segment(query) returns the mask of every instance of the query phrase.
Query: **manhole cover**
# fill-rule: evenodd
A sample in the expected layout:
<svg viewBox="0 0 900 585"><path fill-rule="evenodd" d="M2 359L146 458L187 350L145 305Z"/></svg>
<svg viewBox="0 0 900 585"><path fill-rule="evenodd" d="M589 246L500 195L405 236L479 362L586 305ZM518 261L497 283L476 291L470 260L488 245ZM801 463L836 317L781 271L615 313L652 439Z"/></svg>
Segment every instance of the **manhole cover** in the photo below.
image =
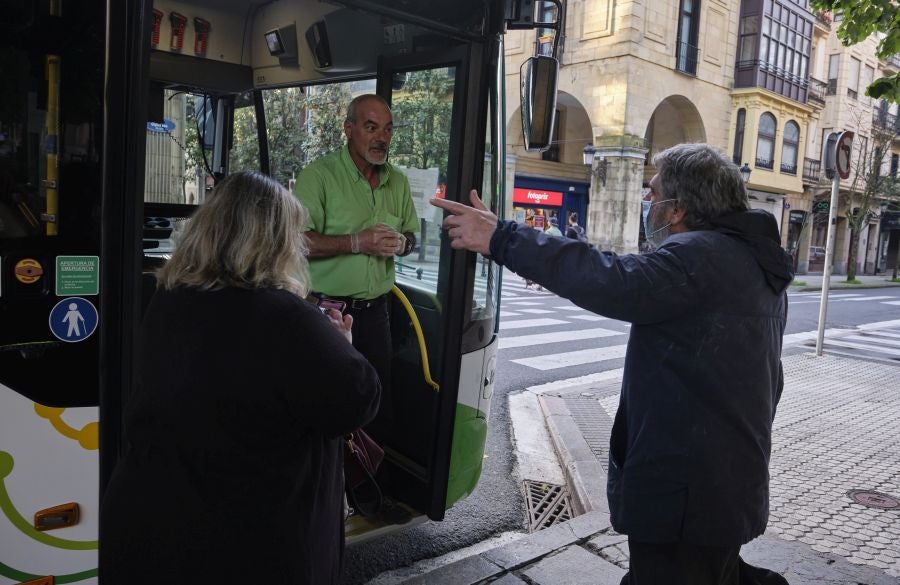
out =
<svg viewBox="0 0 900 585"><path fill-rule="evenodd" d="M524 480L525 498L528 510L529 532L534 532L573 518L568 494L564 486L529 480Z"/></svg>
<svg viewBox="0 0 900 585"><path fill-rule="evenodd" d="M900 508L900 499L890 495L870 490L851 490L846 494L854 501L865 506L883 509L895 509Z"/></svg>

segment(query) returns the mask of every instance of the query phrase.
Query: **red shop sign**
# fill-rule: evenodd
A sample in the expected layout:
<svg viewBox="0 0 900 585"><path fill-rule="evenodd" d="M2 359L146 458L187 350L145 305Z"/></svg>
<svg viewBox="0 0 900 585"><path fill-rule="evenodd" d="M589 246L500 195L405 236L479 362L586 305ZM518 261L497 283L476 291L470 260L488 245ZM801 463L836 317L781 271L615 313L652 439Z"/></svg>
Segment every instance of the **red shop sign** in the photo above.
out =
<svg viewBox="0 0 900 585"><path fill-rule="evenodd" d="M563 193L561 192L521 188L514 188L513 197L513 202L517 203L547 206L561 206L563 201Z"/></svg>

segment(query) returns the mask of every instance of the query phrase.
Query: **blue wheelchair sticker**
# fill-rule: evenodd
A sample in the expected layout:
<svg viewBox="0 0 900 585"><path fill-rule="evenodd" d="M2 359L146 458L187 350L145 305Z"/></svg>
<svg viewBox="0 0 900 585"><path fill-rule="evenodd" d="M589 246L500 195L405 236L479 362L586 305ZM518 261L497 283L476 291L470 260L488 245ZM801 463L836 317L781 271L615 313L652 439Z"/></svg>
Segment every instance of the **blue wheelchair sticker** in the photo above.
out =
<svg viewBox="0 0 900 585"><path fill-rule="evenodd" d="M94 333L98 324L98 312L94 305L89 301L80 297L67 297L58 302L51 311L49 319L49 326L53 334L63 342L79 342L84 340Z"/></svg>

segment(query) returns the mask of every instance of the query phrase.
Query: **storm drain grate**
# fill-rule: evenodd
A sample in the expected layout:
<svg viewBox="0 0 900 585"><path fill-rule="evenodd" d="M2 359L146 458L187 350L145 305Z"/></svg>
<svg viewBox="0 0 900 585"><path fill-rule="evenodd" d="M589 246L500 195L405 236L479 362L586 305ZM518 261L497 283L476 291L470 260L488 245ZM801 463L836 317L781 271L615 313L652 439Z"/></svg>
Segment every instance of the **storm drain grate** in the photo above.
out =
<svg viewBox="0 0 900 585"><path fill-rule="evenodd" d="M884 509L896 509L900 508L900 499L894 496L871 490L851 490L846 493L852 500L860 504L870 507Z"/></svg>
<svg viewBox="0 0 900 585"><path fill-rule="evenodd" d="M573 516L568 493L564 486L528 480L524 480L525 499L528 510L529 532L535 532L561 522L571 519Z"/></svg>

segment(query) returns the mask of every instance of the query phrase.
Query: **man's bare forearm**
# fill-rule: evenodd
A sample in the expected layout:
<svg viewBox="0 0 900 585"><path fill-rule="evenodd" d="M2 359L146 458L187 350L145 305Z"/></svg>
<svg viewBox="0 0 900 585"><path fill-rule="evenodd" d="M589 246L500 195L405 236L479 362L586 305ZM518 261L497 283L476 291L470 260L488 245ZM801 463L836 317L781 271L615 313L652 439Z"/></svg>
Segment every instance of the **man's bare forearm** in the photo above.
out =
<svg viewBox="0 0 900 585"><path fill-rule="evenodd" d="M326 235L310 230L306 234L309 244L309 258L323 258L354 253L352 249L351 234L341 235Z"/></svg>

